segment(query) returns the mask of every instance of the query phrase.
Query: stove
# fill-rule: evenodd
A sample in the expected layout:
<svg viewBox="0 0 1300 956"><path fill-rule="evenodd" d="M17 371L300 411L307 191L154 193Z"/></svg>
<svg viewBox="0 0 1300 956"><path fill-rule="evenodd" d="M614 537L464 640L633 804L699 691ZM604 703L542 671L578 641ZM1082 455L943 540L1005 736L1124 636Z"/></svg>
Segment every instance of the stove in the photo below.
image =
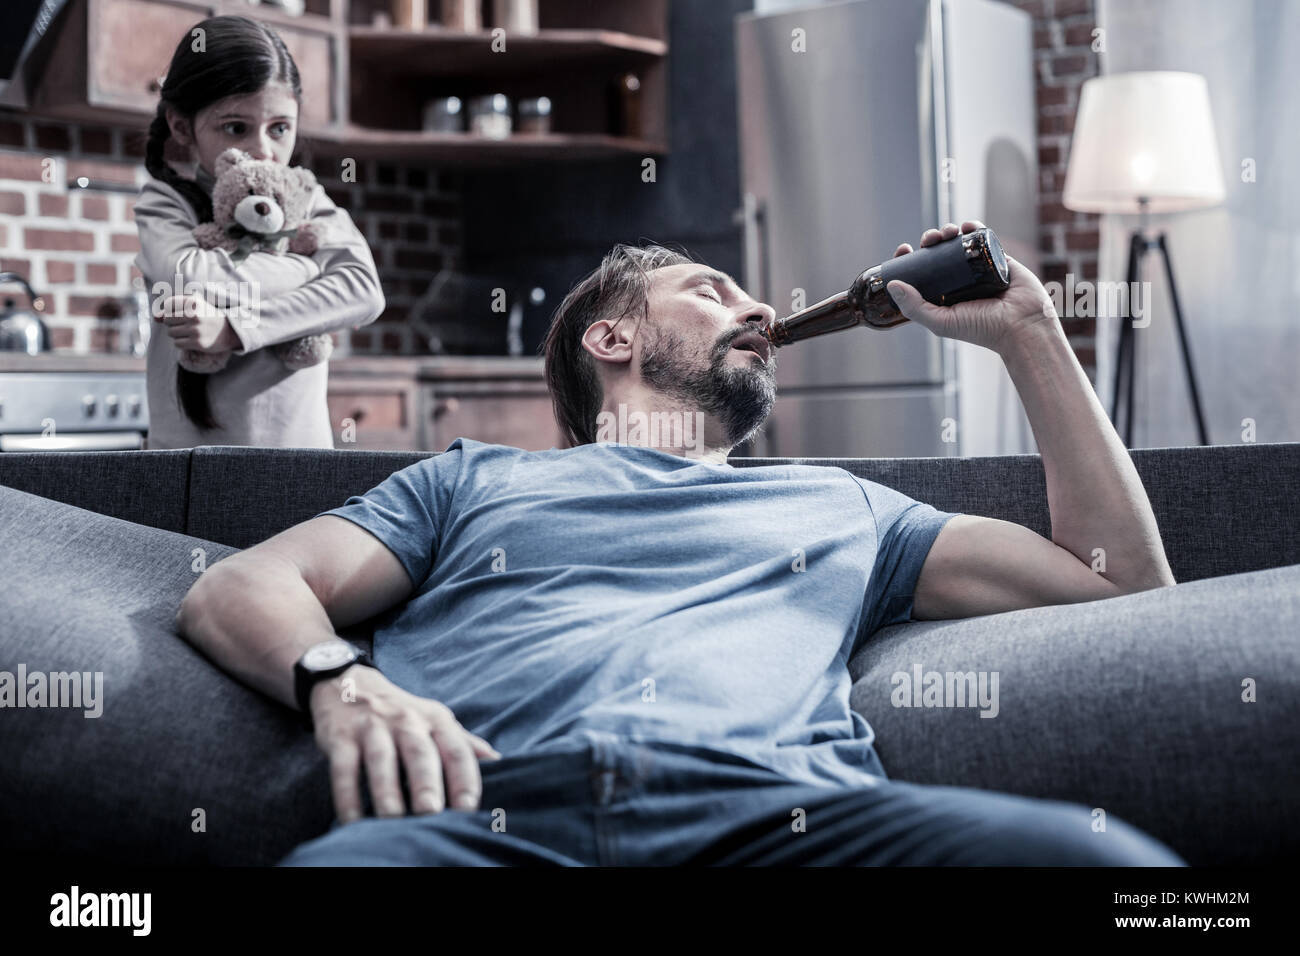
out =
<svg viewBox="0 0 1300 956"><path fill-rule="evenodd" d="M148 429L146 375L138 371L48 371L30 372L0 371L0 452L122 450L143 449Z"/></svg>

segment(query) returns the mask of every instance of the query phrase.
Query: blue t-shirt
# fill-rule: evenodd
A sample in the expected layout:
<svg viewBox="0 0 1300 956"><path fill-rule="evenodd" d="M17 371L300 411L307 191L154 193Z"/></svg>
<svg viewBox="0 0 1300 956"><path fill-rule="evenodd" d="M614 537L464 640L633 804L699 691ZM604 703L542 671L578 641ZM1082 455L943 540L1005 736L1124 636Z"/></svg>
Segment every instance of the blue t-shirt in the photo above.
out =
<svg viewBox="0 0 1300 956"><path fill-rule="evenodd" d="M914 586L931 545L950 514L836 467L800 465L737 467L705 463L648 447L603 443L533 452L461 438L331 511L371 532L398 557L416 587L408 600L381 619L374 638L375 663L395 685L446 704L464 727L490 741L505 757L607 733L638 741L661 740L735 753L802 783L869 786L884 776L867 722L850 708L849 658L874 630L910 619Z"/></svg>

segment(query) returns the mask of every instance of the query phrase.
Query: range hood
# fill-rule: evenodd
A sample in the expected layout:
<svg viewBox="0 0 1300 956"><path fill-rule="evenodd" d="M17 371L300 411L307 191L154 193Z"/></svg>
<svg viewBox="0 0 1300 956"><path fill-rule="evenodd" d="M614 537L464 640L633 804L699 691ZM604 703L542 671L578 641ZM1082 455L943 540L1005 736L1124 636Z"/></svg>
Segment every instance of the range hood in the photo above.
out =
<svg viewBox="0 0 1300 956"><path fill-rule="evenodd" d="M0 106L25 110L28 104L28 94L24 66L31 51L46 33L67 0L6 0L0 7Z"/></svg>

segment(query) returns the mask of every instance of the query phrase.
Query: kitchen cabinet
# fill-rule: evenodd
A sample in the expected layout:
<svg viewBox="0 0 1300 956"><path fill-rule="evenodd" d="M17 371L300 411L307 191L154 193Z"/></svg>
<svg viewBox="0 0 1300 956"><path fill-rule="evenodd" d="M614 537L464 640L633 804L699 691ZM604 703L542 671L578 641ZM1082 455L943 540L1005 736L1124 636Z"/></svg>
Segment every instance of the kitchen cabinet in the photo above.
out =
<svg viewBox="0 0 1300 956"><path fill-rule="evenodd" d="M396 376L377 377L339 372L337 367L344 363L331 363L327 400L336 448L379 449L420 449L416 408L416 385L413 377L403 379Z"/></svg>
<svg viewBox="0 0 1300 956"><path fill-rule="evenodd" d="M549 395L542 382L471 379L445 379L423 385L421 391L425 449L441 451L456 437L472 438L483 442L507 445L533 451L562 446Z"/></svg>
<svg viewBox="0 0 1300 956"><path fill-rule="evenodd" d="M328 401L336 448L442 451L456 437L472 438L486 443L503 444L530 450L542 450L563 445L555 420L540 358L474 357L350 357L330 362Z"/></svg>
<svg viewBox="0 0 1300 956"><path fill-rule="evenodd" d="M83 23L87 31L88 45L87 67L84 77L87 106L147 111L156 109L160 86L176 44L195 23L216 13L212 5L186 2L141 0L91 0L86 4ZM82 77L75 70L62 74L63 81L82 82ZM79 63L75 60L58 59L57 63Z"/></svg>
<svg viewBox="0 0 1300 956"><path fill-rule="evenodd" d="M68 119L138 126L151 120L157 109L160 86L178 42L201 20L219 14L253 15L269 21L281 36L299 66L303 88L300 124L304 134L327 135L342 128L343 108L344 42L337 25L329 16L309 12L300 17L290 17L272 10L233 0L69 0L27 64L30 110L35 113Z"/></svg>
<svg viewBox="0 0 1300 956"><path fill-rule="evenodd" d="M336 35L325 25L321 28L313 28L310 22L304 23L302 17L296 23L279 22L272 24L283 40L298 68L303 89L303 95L300 110L300 126L306 134L327 135L342 128L343 114L342 96L344 67L342 45Z"/></svg>

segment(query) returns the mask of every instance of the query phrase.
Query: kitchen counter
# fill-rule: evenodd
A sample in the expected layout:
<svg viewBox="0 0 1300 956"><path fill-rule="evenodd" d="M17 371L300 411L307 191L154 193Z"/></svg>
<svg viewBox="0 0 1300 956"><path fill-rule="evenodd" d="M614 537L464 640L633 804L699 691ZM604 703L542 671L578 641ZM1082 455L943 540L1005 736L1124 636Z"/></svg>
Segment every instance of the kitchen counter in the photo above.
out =
<svg viewBox="0 0 1300 956"><path fill-rule="evenodd" d="M544 360L539 356L379 356L359 355L330 359L331 372L358 378L393 376L420 381L435 381L453 379L541 379ZM145 372L145 358L113 353L50 352L32 356L21 353L0 351L0 372Z"/></svg>
<svg viewBox="0 0 1300 956"><path fill-rule="evenodd" d="M68 352L49 352L34 356L12 351L0 351L0 372L130 372L143 373L145 369L145 358L121 354L107 353L88 354Z"/></svg>
<svg viewBox="0 0 1300 956"><path fill-rule="evenodd" d="M364 356L331 359L327 399L337 447L442 450L454 438L459 436L534 450L556 447L560 441L544 376L544 359L539 356ZM101 376L97 386L106 394L120 390L112 375L129 374L139 383L146 373L146 358L112 353L51 352L33 356L15 352L0 352L0 377L7 373ZM78 391L70 401L86 401L82 393L94 389L74 377Z"/></svg>
<svg viewBox="0 0 1300 956"><path fill-rule="evenodd" d="M522 379L541 380L544 366L542 357L478 356L352 356L330 361L331 372L357 378L399 375L421 381L440 381L452 379L497 380Z"/></svg>

